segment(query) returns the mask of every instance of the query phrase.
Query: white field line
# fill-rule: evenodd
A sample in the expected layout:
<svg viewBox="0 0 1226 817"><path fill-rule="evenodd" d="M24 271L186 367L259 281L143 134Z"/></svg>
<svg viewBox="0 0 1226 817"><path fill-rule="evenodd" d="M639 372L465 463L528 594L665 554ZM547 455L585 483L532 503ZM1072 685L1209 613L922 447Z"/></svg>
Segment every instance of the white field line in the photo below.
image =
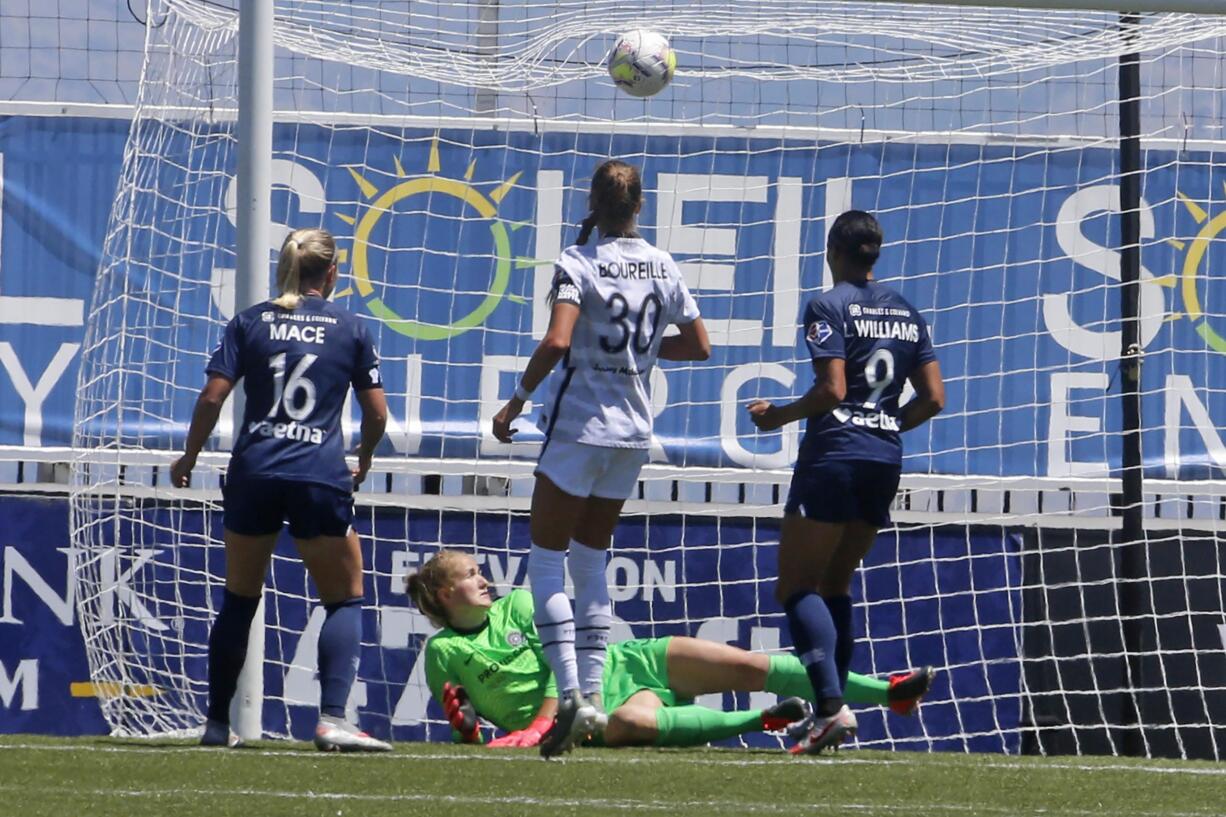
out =
<svg viewBox="0 0 1226 817"><path fill-rule="evenodd" d="M751 767L785 763L825 763L835 765L891 766L924 764L968 768L963 754L900 752L897 759L857 758L851 753L798 760L779 752L771 758L732 758L736 750L727 750L728 757L698 757L669 752L654 756L620 756L611 752L586 753L581 750L576 754L555 762L629 765L666 762L705 766ZM253 754L276 757L323 758L328 756L308 749L296 750L253 748L233 751L179 744L138 746L78 745L55 745L0 743L0 750L152 754L164 754L168 752L211 753L227 758L249 759ZM1022 771L1046 769L1098 772L1148 773L1159 775L1178 775L1226 777L1226 767L1191 767L1114 764L1094 764L1037 758L1032 761L971 761L969 768ZM542 762L535 754L512 752L469 753L458 755L398 751L390 754L376 753L360 755L362 761L434 761L452 764L458 762Z"/></svg>
<svg viewBox="0 0 1226 817"><path fill-rule="evenodd" d="M515 796L478 796L430 794L367 794L335 792L259 790L247 788L237 789L218 787L214 788L163 788L144 790L94 789L90 790L72 789L72 793L107 798L162 797L173 796L187 798L222 796L232 798L237 796L289 800L388 803L426 802L433 804L444 802L462 805L522 805L540 808L580 808L590 810L644 810L671 812L681 807L737 813L796 813L796 803L779 804L721 800L672 801L615 800L580 798L546 798ZM894 812L910 814L947 814L952 812L980 814L1035 815L1042 817L1096 817L1102 812L1087 810L988 806L980 804L907 804L903 805L840 802L837 809L865 813ZM60 796L66 791L62 788L36 788L18 785L0 785L0 791L48 797ZM1129 817L1205 817L1215 812L1131 812L1124 812Z"/></svg>

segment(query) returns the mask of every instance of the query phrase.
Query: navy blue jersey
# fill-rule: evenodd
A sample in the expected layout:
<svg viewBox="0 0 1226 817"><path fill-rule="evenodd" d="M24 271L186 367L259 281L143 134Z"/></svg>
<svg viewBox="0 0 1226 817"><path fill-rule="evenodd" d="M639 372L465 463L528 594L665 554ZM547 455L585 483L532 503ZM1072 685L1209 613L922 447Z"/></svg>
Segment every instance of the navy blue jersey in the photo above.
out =
<svg viewBox="0 0 1226 817"><path fill-rule="evenodd" d="M841 404L825 414L809 418L799 454L800 463L822 460L854 460L901 464L901 444L899 432L899 399L908 377L919 367L935 359L928 328L922 316L898 293L872 281L852 283L844 281L807 303L803 320L806 343L813 359L844 358L847 392Z"/></svg>
<svg viewBox="0 0 1226 817"><path fill-rule="evenodd" d="M352 313L319 297L307 297L291 312L267 302L246 309L231 320L205 371L236 381L242 378L246 400L242 424L234 445L228 477L271 478L315 482L352 491L352 476L346 464L340 422L349 387L358 391L381 386L378 356L365 326Z"/></svg>

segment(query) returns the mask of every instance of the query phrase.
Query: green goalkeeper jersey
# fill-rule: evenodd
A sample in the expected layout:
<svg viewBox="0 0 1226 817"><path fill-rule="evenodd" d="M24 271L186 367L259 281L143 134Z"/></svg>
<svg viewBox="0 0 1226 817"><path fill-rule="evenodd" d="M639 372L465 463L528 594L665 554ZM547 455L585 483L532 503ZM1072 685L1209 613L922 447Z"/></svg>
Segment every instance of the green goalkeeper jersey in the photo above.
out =
<svg viewBox="0 0 1226 817"><path fill-rule="evenodd" d="M443 698L443 685L446 681L464 686L477 712L505 731L523 729L531 723L545 698L557 696L556 684L543 653L533 620L533 602L530 592L516 588L492 604L485 625L475 631L461 632L449 627L431 636L425 647L426 677L432 696L440 702Z"/></svg>

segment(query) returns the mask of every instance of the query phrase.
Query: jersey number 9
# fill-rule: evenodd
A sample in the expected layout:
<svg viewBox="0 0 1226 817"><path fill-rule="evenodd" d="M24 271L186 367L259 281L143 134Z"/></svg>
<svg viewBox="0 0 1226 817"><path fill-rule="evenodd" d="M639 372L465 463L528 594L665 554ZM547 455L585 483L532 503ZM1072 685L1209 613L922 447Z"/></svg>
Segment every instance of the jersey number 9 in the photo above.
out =
<svg viewBox="0 0 1226 817"><path fill-rule="evenodd" d="M882 394L893 382L895 374L895 361L892 352L886 348L878 348L869 358L865 364L864 373L867 384L872 391L864 403L864 408L875 409ZM884 371L881 370L884 363Z"/></svg>

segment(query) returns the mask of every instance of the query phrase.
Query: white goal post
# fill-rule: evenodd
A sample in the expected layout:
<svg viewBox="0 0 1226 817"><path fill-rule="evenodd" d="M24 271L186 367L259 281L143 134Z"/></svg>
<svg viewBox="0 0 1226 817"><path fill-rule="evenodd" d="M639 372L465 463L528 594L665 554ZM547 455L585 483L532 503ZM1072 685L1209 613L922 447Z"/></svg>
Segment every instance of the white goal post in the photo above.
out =
<svg viewBox="0 0 1226 817"><path fill-rule="evenodd" d="M197 728L203 708L205 637L221 592L219 490L234 423L224 421L190 491L166 487L166 468L182 440L208 353L234 310L266 294L273 254L289 227L321 225L337 235L343 254L337 300L367 321L379 344L392 417L373 477L357 498L368 571L365 640L352 711L372 733L403 739L446 737L416 661L430 626L403 596L403 576L440 547L469 549L501 586L522 583L530 470L542 437L526 425L512 447L494 441L487 426L544 329L551 261L574 236L592 168L617 155L644 169L643 232L680 261L716 345L710 362L663 365L652 377L657 439L609 567L621 635L693 634L763 650L786 649L786 629L770 595L779 516L799 430L759 436L743 416L746 401L803 393L811 376L797 325L803 302L830 284L823 249L828 221L850 205L877 213L888 237L878 274L925 313L950 390L947 412L906 438L905 476L894 516L857 581L857 672L883 674L931 662L942 678L918 720L865 711L859 743L865 747L1091 753L1131 751L1131 733L1147 754L1222 758L1226 744L1226 658L1218 630L1226 587L1223 495L1226 331L1214 271L1225 259L1223 15L1143 14L1122 37L1118 12L1140 11L1129 1L1040 11L1033 2L950 4L760 0L590 8L569 3L245 2L240 14L200 0L161 0L151 14L141 88L83 344L73 451L72 507L82 631L108 723L120 734L165 734ZM1141 54L1142 197L1139 282L1145 539L1152 561L1141 583L1121 574L1121 413L1118 392L1121 181L1116 60ZM319 691L312 672L319 611L297 559L278 552L264 601L262 661L252 662L251 733L302 737L309 729ZM601 64L615 33L639 25L667 33L680 57L675 82L647 101L619 94ZM263 9L272 84L263 98L243 83L240 24ZM1153 11L1220 11L1186 0L1145 4ZM1139 589L1142 608L1120 609L1120 586ZM763 696L727 695L715 705L755 706ZM117 576L139 605L114 604Z"/></svg>

